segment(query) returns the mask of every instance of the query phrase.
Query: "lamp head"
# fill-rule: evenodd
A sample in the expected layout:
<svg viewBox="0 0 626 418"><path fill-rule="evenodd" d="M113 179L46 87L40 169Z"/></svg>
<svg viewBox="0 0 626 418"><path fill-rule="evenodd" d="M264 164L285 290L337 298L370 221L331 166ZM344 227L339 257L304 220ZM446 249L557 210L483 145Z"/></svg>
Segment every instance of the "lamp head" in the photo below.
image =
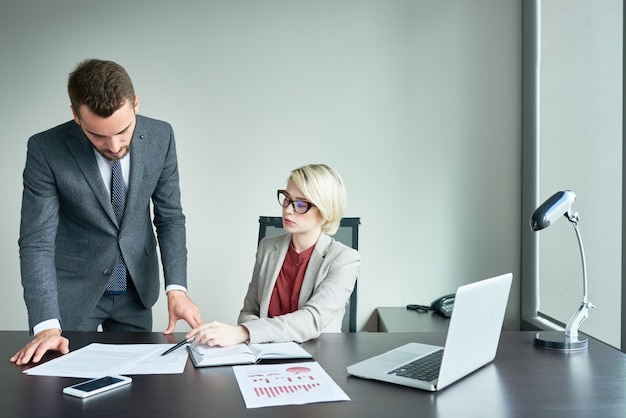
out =
<svg viewBox="0 0 626 418"><path fill-rule="evenodd" d="M530 222L530 226L533 231L538 231L547 227L558 220L560 217L569 213L570 209L576 198L575 193L569 190L559 191L546 200L542 205L537 208L531 217Z"/></svg>

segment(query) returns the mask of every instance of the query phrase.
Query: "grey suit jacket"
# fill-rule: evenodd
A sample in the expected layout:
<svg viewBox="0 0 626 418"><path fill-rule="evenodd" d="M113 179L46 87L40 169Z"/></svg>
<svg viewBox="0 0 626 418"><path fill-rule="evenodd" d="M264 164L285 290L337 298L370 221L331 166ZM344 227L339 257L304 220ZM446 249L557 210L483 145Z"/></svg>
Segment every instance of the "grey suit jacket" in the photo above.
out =
<svg viewBox="0 0 626 418"><path fill-rule="evenodd" d="M151 307L159 296L159 268L152 222L156 228L166 285L174 284L187 286L186 270L187 262L185 221L180 202L179 176L173 130L167 123L138 115L130 152L131 166L125 213L122 224L118 226L106 188L101 177L92 146L76 123L71 121L31 137L28 142L27 158L23 178L24 183L19 244L22 282L28 312L30 329L42 321L55 318L60 319L64 330L72 330L90 313L103 294L116 261L118 250L121 250L134 284L145 307ZM154 205L154 220L150 219L150 202Z"/></svg>
<svg viewBox="0 0 626 418"><path fill-rule="evenodd" d="M303 342L317 337L323 332L340 332L345 309L360 270L360 256L357 251L324 234L320 236L309 261L298 300L298 311L272 318L268 317L269 304L274 287L291 241L291 234L276 237L264 238L259 245L252 277L238 321L248 329L251 343L296 341Z"/></svg>

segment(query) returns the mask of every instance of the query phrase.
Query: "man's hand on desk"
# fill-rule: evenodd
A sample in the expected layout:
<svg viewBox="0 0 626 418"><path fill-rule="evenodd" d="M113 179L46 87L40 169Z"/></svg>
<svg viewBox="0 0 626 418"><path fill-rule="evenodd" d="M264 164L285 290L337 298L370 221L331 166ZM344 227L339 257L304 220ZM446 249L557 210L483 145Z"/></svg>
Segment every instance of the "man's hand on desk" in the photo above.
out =
<svg viewBox="0 0 626 418"><path fill-rule="evenodd" d="M203 323L202 317L197 306L188 296L186 292L179 290L171 290L167 292L169 320L168 328L164 332L164 334L170 334L175 330L176 322L180 319L185 320L192 328L196 328Z"/></svg>
<svg viewBox="0 0 626 418"><path fill-rule="evenodd" d="M36 334L33 340L28 343L9 360L17 365L23 365L28 363L32 360L33 363L38 363L48 350L56 350L66 355L69 351L69 340L61 335L60 329L47 329Z"/></svg>

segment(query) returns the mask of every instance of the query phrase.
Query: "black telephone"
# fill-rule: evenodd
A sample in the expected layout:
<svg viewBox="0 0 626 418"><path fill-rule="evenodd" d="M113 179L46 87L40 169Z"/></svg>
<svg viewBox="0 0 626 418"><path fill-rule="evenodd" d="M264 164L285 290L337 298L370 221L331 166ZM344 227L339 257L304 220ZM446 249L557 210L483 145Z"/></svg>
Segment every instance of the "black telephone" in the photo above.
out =
<svg viewBox="0 0 626 418"><path fill-rule="evenodd" d="M432 307L434 311L447 318L450 318L454 306L455 294L449 294L441 297L435 300L431 303L431 307Z"/></svg>
<svg viewBox="0 0 626 418"><path fill-rule="evenodd" d="M421 305L415 304L410 304L406 306L407 309L414 310L418 312L423 313L432 310L446 318L450 318L451 316L454 304L455 294L448 294L436 299L432 302L430 306Z"/></svg>

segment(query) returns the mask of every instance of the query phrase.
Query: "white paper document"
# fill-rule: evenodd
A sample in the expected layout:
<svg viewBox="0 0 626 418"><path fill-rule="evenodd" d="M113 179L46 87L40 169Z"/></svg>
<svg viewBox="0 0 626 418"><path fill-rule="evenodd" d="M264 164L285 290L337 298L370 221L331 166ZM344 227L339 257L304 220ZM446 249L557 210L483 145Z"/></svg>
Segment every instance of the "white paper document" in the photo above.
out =
<svg viewBox="0 0 626 418"><path fill-rule="evenodd" d="M188 355L186 350L182 349L176 350L165 356L160 356L164 351L173 346L173 344L107 344L94 343L24 371L24 373L31 375L88 378L95 378L108 375L167 374L178 374L183 373Z"/></svg>
<svg viewBox="0 0 626 418"><path fill-rule="evenodd" d="M237 366L232 367L247 408L254 408L285 405L297 405L311 403L339 401L350 401L350 399L317 362L303 362L295 363Z"/></svg>

